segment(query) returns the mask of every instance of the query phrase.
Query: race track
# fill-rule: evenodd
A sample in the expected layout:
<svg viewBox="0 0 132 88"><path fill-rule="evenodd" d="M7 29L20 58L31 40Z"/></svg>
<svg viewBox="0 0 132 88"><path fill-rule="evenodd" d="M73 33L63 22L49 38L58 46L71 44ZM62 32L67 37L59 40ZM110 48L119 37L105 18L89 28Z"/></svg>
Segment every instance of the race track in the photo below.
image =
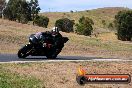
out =
<svg viewBox="0 0 132 88"><path fill-rule="evenodd" d="M28 56L27 58L23 58L21 59L16 56L18 55L12 54L0 54L0 63L15 63L19 62L17 63L31 62L53 62L68 61L132 61L132 60L128 60L124 59L126 60L114 58L106 58L95 57L89 56L90 57L77 56L59 56L55 59L48 59L44 56Z"/></svg>

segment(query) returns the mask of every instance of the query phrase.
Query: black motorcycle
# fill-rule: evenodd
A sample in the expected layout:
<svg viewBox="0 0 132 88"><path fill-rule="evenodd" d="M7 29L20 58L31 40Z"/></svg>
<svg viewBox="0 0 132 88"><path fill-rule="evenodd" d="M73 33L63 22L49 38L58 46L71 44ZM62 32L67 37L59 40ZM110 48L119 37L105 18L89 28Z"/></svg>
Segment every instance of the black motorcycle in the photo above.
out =
<svg viewBox="0 0 132 88"><path fill-rule="evenodd" d="M41 42L34 36L36 34L32 34L31 36L30 34L29 40L29 44L27 44L21 48L18 52L18 57L21 58L25 58L30 55L33 56L46 56L48 58L56 58L57 56L61 51L64 46L64 42L65 44L69 39L66 37L62 37L60 42L58 46L60 47L57 47L53 45L53 41L51 40L49 39L51 38L45 37L45 41L44 39L43 43Z"/></svg>

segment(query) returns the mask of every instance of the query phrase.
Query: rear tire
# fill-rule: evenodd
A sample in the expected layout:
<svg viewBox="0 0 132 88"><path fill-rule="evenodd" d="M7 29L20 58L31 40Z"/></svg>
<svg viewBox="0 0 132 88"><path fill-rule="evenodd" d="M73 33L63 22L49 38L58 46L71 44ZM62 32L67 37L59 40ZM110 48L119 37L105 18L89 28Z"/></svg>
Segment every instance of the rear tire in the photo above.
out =
<svg viewBox="0 0 132 88"><path fill-rule="evenodd" d="M57 56L55 56L49 55L51 56L46 56L48 60L49 59L56 59Z"/></svg>
<svg viewBox="0 0 132 88"><path fill-rule="evenodd" d="M29 56L29 51L32 49L28 46L25 46L21 48L18 52L18 57L21 58L27 58L25 57Z"/></svg>
<svg viewBox="0 0 132 88"><path fill-rule="evenodd" d="M50 53L49 53L46 55L47 59L56 59L57 55Z"/></svg>
<svg viewBox="0 0 132 88"><path fill-rule="evenodd" d="M54 51L54 53L52 49L52 51L48 52L46 56L48 60L49 59L56 59L56 58L58 54L58 53Z"/></svg>

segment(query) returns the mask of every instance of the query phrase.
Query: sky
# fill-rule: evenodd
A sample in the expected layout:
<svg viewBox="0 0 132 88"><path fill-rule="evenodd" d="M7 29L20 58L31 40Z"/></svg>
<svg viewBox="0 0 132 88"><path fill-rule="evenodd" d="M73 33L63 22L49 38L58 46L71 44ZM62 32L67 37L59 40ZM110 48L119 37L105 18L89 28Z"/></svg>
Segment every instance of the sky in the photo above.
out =
<svg viewBox="0 0 132 88"><path fill-rule="evenodd" d="M39 2L39 4L41 8L41 12L57 12L55 11L60 12L68 12L72 10L74 11L78 11L87 10L99 8L108 7L124 7L131 8L132 10L132 0L38 0Z"/></svg>

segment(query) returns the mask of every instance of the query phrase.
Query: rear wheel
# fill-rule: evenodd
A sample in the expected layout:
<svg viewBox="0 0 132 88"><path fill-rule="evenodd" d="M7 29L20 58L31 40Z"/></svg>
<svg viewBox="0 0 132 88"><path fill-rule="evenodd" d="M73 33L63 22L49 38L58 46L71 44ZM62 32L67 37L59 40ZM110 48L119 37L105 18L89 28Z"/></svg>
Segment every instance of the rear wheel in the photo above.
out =
<svg viewBox="0 0 132 88"><path fill-rule="evenodd" d="M59 50L55 49L54 51L54 49L52 50L51 51L47 53L46 57L49 59L56 59L57 55L59 54L61 50Z"/></svg>
<svg viewBox="0 0 132 88"><path fill-rule="evenodd" d="M56 59L57 55L53 56L55 55L46 55L47 59Z"/></svg>
<svg viewBox="0 0 132 88"><path fill-rule="evenodd" d="M30 45L26 46L25 46L21 48L18 52L18 57L21 58L26 58L28 56L30 51L31 51L31 47L28 46Z"/></svg>
<svg viewBox="0 0 132 88"><path fill-rule="evenodd" d="M48 60L49 59L56 59L57 55L55 54L53 53L55 52L48 52L46 56Z"/></svg>

